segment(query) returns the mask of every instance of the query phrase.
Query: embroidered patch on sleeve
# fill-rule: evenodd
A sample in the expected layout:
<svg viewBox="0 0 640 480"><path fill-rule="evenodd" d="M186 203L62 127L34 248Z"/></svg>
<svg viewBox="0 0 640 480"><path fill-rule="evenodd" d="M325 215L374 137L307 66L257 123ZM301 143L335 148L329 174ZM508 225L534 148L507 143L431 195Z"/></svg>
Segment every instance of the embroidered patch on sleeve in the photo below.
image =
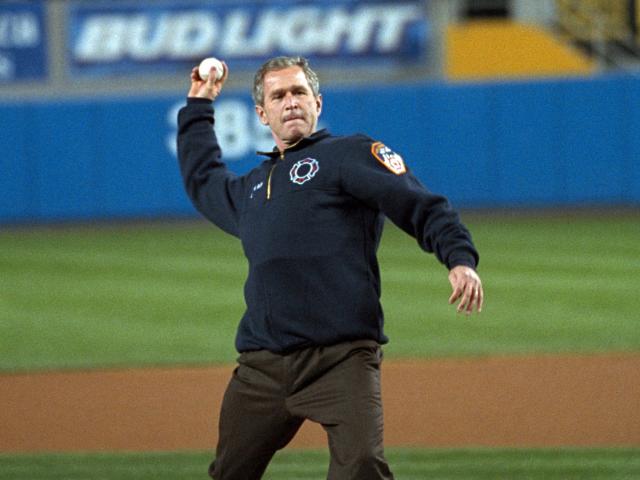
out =
<svg viewBox="0 0 640 480"><path fill-rule="evenodd" d="M403 160L401 156L393 151L381 142L376 142L372 144L371 149L373 156L389 170L395 174L400 175L406 173L406 168Z"/></svg>

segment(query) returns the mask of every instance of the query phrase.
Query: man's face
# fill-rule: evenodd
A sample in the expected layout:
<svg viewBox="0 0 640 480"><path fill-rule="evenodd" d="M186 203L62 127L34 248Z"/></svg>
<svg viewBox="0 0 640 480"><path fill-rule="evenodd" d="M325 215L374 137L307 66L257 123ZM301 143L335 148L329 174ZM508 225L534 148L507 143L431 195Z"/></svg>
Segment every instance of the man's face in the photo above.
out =
<svg viewBox="0 0 640 480"><path fill-rule="evenodd" d="M321 111L322 102L321 95L315 98L302 69L298 65L279 70L268 72L264 78L264 101L262 106L256 106L256 111L262 123L269 126L277 146L282 150L314 132L317 126L317 122Z"/></svg>

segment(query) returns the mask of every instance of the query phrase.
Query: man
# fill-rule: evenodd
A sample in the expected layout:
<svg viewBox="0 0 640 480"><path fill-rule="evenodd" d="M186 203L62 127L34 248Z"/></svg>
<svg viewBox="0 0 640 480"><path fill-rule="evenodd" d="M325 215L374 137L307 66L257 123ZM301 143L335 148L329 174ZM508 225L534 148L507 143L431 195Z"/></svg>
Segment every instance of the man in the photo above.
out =
<svg viewBox="0 0 640 480"><path fill-rule="evenodd" d="M383 453L383 427L380 382L381 344L387 343L380 304L380 279L376 253L385 216L417 239L423 250L434 253L448 268L453 291L449 303L459 302L457 311L468 313L481 310L483 299L482 283L474 270L479 259L468 232L444 197L432 194L409 172L402 158L380 142L361 135L337 137L324 130L316 131L322 103L317 77L304 58L279 57L266 62L255 76L253 95L259 120L270 128L276 145L261 164L242 177L226 170L215 134L212 101L218 96L228 76L228 67L219 81L213 73L205 83L193 68L187 104L178 114L178 149L181 169L188 194L200 213L227 232L240 238L250 269L245 286L246 309L235 338L239 365L228 385L221 410L218 447L209 473L217 480L259 480L276 451L286 446L306 419L320 423L327 432L331 458L328 479L393 479Z"/></svg>

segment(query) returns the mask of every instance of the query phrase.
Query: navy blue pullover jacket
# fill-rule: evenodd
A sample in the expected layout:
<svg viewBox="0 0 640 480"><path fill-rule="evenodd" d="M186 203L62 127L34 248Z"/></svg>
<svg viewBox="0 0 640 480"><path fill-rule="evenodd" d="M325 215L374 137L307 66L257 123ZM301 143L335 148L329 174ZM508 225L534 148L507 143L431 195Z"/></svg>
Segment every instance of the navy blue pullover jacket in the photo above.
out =
<svg viewBox="0 0 640 480"><path fill-rule="evenodd" d="M380 303L380 275L376 255L385 215L404 231L416 238L421 248L436 255L449 269L461 264L474 268L479 260L470 235L444 197L430 193L390 150L365 135L334 136L325 130L318 131L281 153L275 150L265 154L268 158L245 175L238 176L229 171L221 160L221 151L213 129L214 117L212 101L190 98L178 114L178 155L187 193L200 213L223 230L240 238L249 264L249 271L244 290L247 309L237 330L236 347L239 352L263 349L280 352L359 339L373 339L382 344L388 341L383 331L383 315Z"/></svg>

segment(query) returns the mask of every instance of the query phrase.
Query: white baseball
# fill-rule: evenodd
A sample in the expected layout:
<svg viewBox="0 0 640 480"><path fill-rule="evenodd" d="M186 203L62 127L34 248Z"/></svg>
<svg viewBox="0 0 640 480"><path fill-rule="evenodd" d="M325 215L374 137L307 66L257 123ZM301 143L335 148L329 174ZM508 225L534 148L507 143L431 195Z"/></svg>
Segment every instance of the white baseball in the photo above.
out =
<svg viewBox="0 0 640 480"><path fill-rule="evenodd" d="M219 59L212 57L203 59L199 65L198 73L201 79L205 81L208 79L211 68L215 67L217 72L216 79L217 81L223 76L224 72L224 68L222 64Z"/></svg>

